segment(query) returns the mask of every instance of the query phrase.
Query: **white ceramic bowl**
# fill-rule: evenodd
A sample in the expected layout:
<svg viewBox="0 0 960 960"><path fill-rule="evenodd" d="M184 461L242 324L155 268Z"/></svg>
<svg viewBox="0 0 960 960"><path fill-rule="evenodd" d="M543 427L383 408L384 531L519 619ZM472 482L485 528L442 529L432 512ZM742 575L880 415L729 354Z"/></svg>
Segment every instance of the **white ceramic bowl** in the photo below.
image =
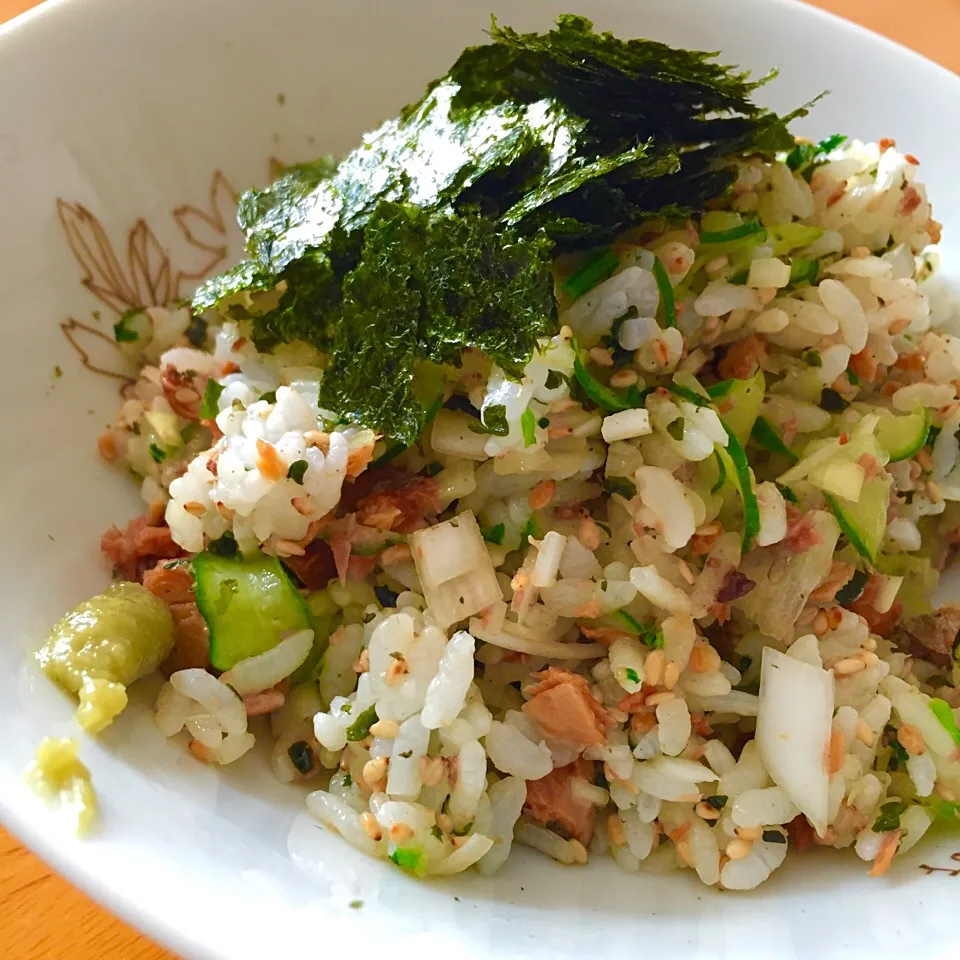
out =
<svg viewBox="0 0 960 960"><path fill-rule="evenodd" d="M109 573L97 550L101 530L139 509L134 487L99 463L93 443L116 404L116 382L83 369L81 351L97 366L116 371L118 359L105 340L118 309L187 292L192 278L240 252L231 189L266 183L271 156L289 162L349 148L359 134L419 95L425 81L442 72L464 45L480 41L490 9L520 29L547 28L557 13L573 7L623 36L646 35L686 46L723 50L724 59L760 71L778 65L781 78L763 92L777 108L793 107L829 87L833 92L799 128L817 137L840 131L866 139L891 137L921 158L937 216L946 224L945 262L959 238L960 80L885 40L804 6L769 0L544 0L396 1L360 0L66 0L46 6L0 30L0 262L3 499L0 508L0 584L5 602L0 660L0 809L4 822L57 869L152 936L185 956L237 960L267 956L525 958L655 955L679 960L946 957L960 953L954 901L960 890L960 840L930 840L882 880L870 880L854 855L821 850L794 858L754 895L721 894L685 876L628 876L603 859L585 868L564 868L520 850L495 881L472 876L441 884L416 883L388 864L370 862L305 817L300 792L274 783L261 756L217 774L158 735L146 707L156 689L148 683L120 723L81 748L103 803L100 827L91 839L77 842L22 784L21 773L41 736L74 734L71 703L36 672L28 657L56 617L106 584Z"/></svg>

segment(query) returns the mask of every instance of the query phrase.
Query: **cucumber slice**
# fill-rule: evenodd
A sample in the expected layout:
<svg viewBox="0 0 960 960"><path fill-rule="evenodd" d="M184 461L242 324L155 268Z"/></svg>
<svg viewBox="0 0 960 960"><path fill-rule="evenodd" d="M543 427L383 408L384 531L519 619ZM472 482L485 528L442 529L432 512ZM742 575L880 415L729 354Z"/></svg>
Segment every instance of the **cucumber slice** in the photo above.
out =
<svg viewBox="0 0 960 960"><path fill-rule="evenodd" d="M859 499L855 501L825 493L825 497L844 534L857 552L872 564L876 563L878 553L886 531L891 478L885 474L868 479L863 484Z"/></svg>
<svg viewBox="0 0 960 960"><path fill-rule="evenodd" d="M743 380L735 379L721 382L708 389L708 393L715 400L725 425L733 431L741 447L746 444L758 415L765 393L765 380L762 370L758 369L753 377Z"/></svg>
<svg viewBox="0 0 960 960"><path fill-rule="evenodd" d="M880 446L887 452L891 463L908 459L917 453L926 443L930 428L928 411L924 408L914 413L902 416L888 415L881 417L875 434Z"/></svg>
<svg viewBox="0 0 960 960"><path fill-rule="evenodd" d="M266 652L282 640L284 635L297 630L314 628L313 619L306 604L277 558L258 553L242 557L225 557L204 552L193 559L197 605L208 626L210 634L210 662L217 670L228 670L244 659Z"/></svg>

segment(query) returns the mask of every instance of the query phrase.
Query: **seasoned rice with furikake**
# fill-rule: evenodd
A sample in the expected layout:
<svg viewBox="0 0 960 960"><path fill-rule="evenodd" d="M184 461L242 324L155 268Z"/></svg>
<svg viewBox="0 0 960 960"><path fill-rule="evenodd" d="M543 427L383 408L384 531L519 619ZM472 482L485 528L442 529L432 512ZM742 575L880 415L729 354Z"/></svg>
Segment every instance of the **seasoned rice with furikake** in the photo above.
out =
<svg viewBox="0 0 960 960"><path fill-rule="evenodd" d="M356 848L419 876L499 870L516 841L569 865L609 853L626 872L692 869L705 885L747 891L811 845L849 848L880 877L939 820L955 821L960 805L960 736L954 655L960 608L934 609L931 596L960 536L960 342L950 305L930 280L940 234L915 159L891 141L795 140L781 118L752 103L757 83L702 54L595 34L587 21L565 16L551 33L519 35L494 23L490 44L466 50L445 78L344 158L290 167L273 186L239 201L250 259L200 287L191 305L130 312L116 336L140 365L139 379L100 444L101 454L139 477L146 513L102 538L119 582L63 619L38 657L52 677L80 697L79 722L96 733L124 709L127 685L158 668L167 676L156 703L157 727L204 764L240 763L259 741L280 781L306 784L309 812Z"/></svg>

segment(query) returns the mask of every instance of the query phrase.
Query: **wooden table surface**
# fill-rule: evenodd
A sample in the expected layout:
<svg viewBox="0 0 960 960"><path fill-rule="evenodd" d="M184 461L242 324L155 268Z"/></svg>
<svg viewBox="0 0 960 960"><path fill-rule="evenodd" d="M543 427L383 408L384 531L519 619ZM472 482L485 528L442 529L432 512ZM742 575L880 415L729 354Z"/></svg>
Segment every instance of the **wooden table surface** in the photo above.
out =
<svg viewBox="0 0 960 960"><path fill-rule="evenodd" d="M0 828L0 956L5 960L176 960L169 952L160 949L76 890ZM815 4L884 34L960 73L960 0L927 0L917 8L905 0L815 0ZM0 23L34 6L36 0L0 0ZM54 914L58 922L48 923Z"/></svg>

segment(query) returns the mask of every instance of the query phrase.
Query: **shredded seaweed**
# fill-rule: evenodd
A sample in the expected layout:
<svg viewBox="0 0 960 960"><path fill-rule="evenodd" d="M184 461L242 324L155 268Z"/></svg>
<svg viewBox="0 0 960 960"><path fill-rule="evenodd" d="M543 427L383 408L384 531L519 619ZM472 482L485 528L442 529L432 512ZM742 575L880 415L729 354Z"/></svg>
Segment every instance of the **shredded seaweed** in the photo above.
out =
<svg viewBox="0 0 960 960"><path fill-rule="evenodd" d="M412 391L418 362L455 363L464 347L475 347L513 376L519 375L540 338L557 328L550 266L556 253L602 245L648 216L684 216L726 191L737 177L731 158L745 154L771 156L794 146L786 124L806 108L782 118L753 104L751 94L763 82L715 63L715 55L599 33L583 17L563 16L548 34L519 34L492 21L489 44L466 49L446 76L432 83L423 98L371 133L339 163L328 158L288 168L270 188L243 194L237 216L247 238L248 261L202 285L193 301L197 312L213 308L240 323L261 349L302 339L329 356L319 400L341 418L361 423L409 445L425 426L428 408Z"/></svg>

